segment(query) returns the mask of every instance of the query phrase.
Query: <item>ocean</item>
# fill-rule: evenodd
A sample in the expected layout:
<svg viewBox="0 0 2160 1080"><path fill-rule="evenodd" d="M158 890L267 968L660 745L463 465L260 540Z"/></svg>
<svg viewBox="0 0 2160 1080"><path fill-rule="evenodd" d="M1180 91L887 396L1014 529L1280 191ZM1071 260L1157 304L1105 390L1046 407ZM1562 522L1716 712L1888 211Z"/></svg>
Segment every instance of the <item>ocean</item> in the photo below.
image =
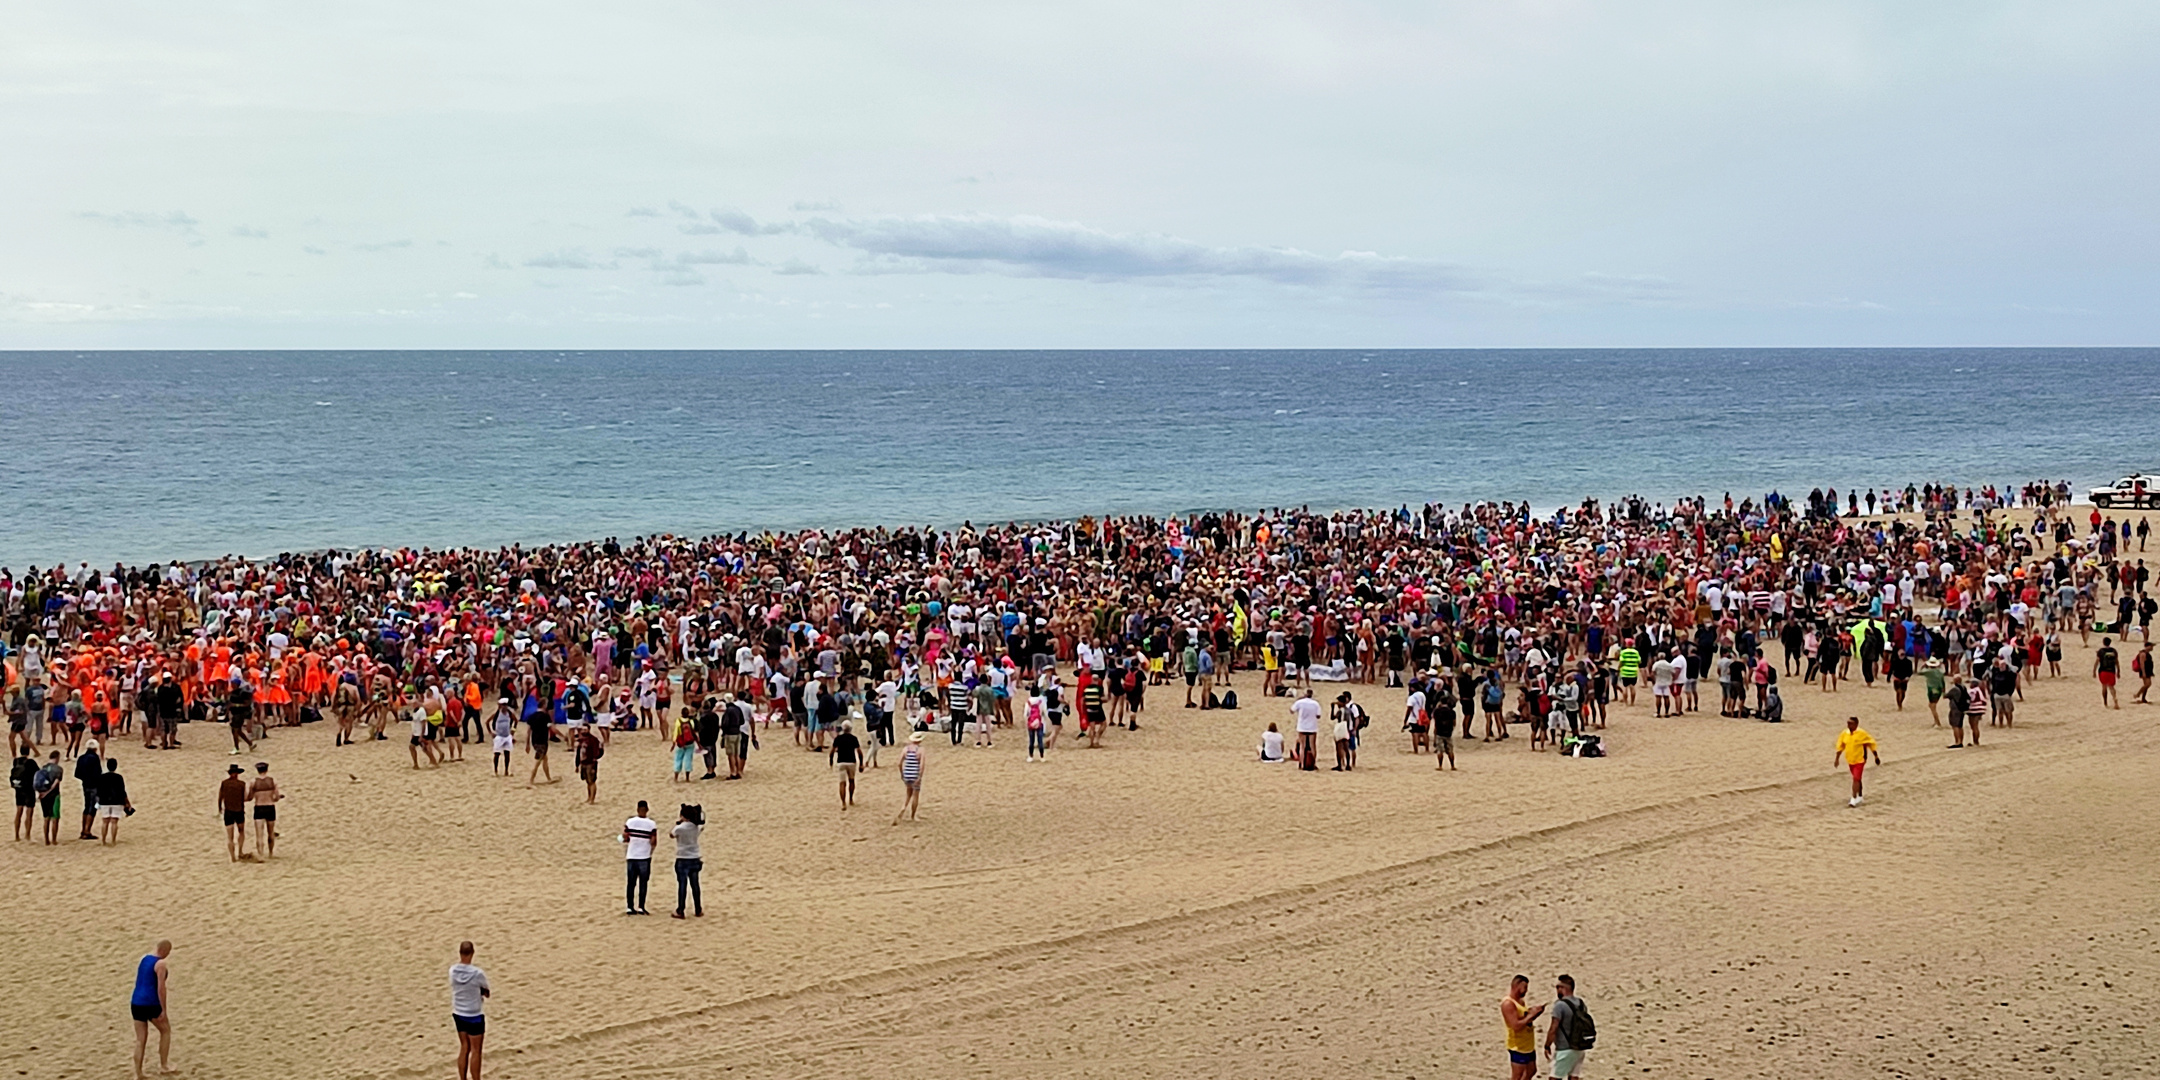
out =
<svg viewBox="0 0 2160 1080"><path fill-rule="evenodd" d="M2079 488L2160 466L2160 349L523 352L0 352L7 512L0 514L0 565L143 562L359 546L465 546L801 527L920 524L1307 505L1319 509L1517 498L1542 508L1634 494L1656 499L1943 481L1966 486L2067 478Z"/></svg>

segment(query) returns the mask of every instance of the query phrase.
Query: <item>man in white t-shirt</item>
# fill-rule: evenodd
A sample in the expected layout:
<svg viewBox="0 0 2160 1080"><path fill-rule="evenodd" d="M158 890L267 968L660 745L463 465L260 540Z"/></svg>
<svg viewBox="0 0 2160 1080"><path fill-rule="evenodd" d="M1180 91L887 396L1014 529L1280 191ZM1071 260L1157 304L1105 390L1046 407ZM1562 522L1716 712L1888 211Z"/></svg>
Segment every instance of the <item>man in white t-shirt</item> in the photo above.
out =
<svg viewBox="0 0 2160 1080"><path fill-rule="evenodd" d="M1316 771L1316 745L1322 711L1318 702L1313 699L1311 690L1306 688L1291 706L1297 735L1296 754L1300 769L1304 771Z"/></svg>
<svg viewBox="0 0 2160 1080"><path fill-rule="evenodd" d="M626 915L644 915L649 913L646 909L646 897L650 876L650 867L658 826L648 815L649 811L647 802L641 800L637 803L636 814L625 821L620 839L625 846L626 872Z"/></svg>

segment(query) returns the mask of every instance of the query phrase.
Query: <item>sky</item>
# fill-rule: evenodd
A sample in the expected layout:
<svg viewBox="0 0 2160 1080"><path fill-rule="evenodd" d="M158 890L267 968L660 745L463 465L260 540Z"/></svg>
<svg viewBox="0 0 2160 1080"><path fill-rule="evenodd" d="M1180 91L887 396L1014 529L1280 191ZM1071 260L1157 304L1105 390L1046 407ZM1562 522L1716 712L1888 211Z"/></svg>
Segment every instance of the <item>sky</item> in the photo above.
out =
<svg viewBox="0 0 2160 1080"><path fill-rule="evenodd" d="M11 5L0 54L0 348L840 348L2124 345L2159 343L2160 5L2141 3L1422 2L701 3L112 3Z"/></svg>

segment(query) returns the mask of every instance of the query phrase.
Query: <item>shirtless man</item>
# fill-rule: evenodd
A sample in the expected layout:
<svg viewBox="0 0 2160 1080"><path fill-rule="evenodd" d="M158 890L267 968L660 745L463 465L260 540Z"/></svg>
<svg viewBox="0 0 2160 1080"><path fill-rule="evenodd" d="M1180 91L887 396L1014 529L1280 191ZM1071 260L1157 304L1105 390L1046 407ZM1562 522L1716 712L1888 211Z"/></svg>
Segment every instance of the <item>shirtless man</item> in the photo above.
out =
<svg viewBox="0 0 2160 1080"><path fill-rule="evenodd" d="M337 735L334 745L347 745L353 742L353 731L363 707L359 690L355 683L339 680L332 696L332 707L337 716Z"/></svg>
<svg viewBox="0 0 2160 1080"><path fill-rule="evenodd" d="M277 834L277 805L282 796L276 781L269 775L267 762L258 762L255 766L257 775L249 787L254 825L256 849L264 860L273 856Z"/></svg>
<svg viewBox="0 0 2160 1080"><path fill-rule="evenodd" d="M248 797L248 785L241 777L242 769L237 763L228 766L227 778L220 783L217 800L218 806L227 836L229 861L237 862L247 858L247 829L244 816Z"/></svg>

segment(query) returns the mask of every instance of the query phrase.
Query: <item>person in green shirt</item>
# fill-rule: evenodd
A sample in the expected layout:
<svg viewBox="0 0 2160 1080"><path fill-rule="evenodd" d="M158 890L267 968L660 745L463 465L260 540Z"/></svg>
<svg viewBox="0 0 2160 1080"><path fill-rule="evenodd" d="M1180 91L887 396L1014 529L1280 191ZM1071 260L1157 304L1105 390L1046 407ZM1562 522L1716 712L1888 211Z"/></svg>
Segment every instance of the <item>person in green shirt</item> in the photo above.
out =
<svg viewBox="0 0 2160 1080"><path fill-rule="evenodd" d="M1641 653L1631 644L1625 644L1619 652L1617 658L1622 697L1631 706L1635 701L1635 688L1641 665Z"/></svg>

